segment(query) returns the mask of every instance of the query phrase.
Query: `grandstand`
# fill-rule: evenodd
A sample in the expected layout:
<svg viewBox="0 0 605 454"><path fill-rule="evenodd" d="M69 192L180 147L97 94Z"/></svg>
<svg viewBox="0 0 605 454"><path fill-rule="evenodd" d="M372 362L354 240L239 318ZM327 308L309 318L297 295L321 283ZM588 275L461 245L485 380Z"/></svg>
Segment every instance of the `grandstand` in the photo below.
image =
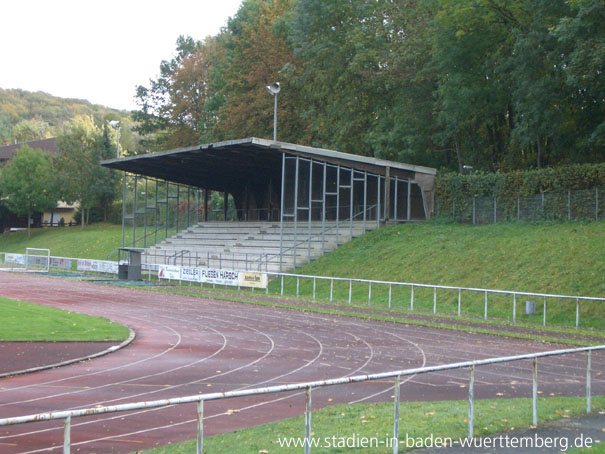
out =
<svg viewBox="0 0 605 454"><path fill-rule="evenodd" d="M249 138L105 161L102 165L125 172L123 201L123 247L144 248L149 263L184 264L242 270L287 271L304 264L356 237L390 222L414 222L426 220L433 210L435 169L328 150L254 138Z"/></svg>

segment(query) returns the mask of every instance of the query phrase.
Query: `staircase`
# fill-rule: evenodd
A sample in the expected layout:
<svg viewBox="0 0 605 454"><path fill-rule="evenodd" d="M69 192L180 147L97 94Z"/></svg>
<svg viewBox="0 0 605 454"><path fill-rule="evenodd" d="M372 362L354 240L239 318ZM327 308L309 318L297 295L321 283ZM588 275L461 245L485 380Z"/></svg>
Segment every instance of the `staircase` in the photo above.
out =
<svg viewBox="0 0 605 454"><path fill-rule="evenodd" d="M146 250L146 263L171 264L184 266L208 267L248 271L280 272L280 226L279 222L204 222L181 232ZM359 237L369 230L376 228L376 222L367 222L365 228L363 221L355 221L351 224L347 221L340 221L337 228L336 222L325 222L325 230L322 222L298 223L296 229L293 222L284 222L281 245L283 252L281 256L282 270L286 272L310 262L355 237Z"/></svg>

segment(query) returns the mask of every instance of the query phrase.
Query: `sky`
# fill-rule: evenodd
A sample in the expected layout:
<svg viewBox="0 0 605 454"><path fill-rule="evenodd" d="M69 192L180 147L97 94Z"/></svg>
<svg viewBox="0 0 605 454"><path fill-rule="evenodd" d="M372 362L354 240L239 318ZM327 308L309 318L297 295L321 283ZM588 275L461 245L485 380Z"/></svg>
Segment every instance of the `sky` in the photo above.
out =
<svg viewBox="0 0 605 454"><path fill-rule="evenodd" d="M237 11L242 0L51 0L10 0L2 3L2 23L0 27L0 89L18 88L29 91L42 91L58 97L85 99L92 103L125 110L135 110L134 94L136 85L148 85L149 80L157 78L161 61L174 57L178 35L188 35L199 40L217 33Z"/></svg>

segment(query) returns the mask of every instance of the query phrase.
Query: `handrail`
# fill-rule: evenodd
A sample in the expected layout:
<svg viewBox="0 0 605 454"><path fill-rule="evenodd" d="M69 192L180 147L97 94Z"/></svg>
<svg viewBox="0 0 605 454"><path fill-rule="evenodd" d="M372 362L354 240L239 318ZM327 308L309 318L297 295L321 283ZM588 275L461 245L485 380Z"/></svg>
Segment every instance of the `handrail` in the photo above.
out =
<svg viewBox="0 0 605 454"><path fill-rule="evenodd" d="M468 437L473 438L474 422L474 375L476 367L525 360L533 360L533 385L532 390L533 426L537 425L538 420L537 403L537 359L541 358L581 353L587 353L586 393L586 412L591 413L591 351L605 350L605 345L557 350L469 361L407 369L378 373L328 379L242 390L201 394L158 400L108 406L101 406L76 410L57 411L0 419L0 426L4 426L54 420L64 420L64 452L70 453L71 418L164 407L198 402L198 438L197 453L203 452L203 402L208 401L219 400L258 395L262 395L301 390L306 390L307 406L307 419L305 417L307 445L310 451L310 407L311 391L315 388L394 378L396 390L395 394L394 439L393 453L398 451L399 419L398 414L400 378L404 376L410 376L434 372L466 368L470 369L469 386L469 400Z"/></svg>
<svg viewBox="0 0 605 454"><path fill-rule="evenodd" d="M420 288L442 289L449 290L460 290L476 292L485 292L508 295L516 295L566 299L576 299L586 301L605 301L604 297L589 297L573 295L564 295L541 293L524 292L520 291L490 289L469 287L457 286L451 286L392 281L386 281L352 278L321 276L306 275L287 273L269 273L267 274L278 276L323 280L354 282L373 284L379 284Z"/></svg>
<svg viewBox="0 0 605 454"><path fill-rule="evenodd" d="M336 229L338 225L338 220L335 225L315 235L309 236L306 237L306 240L302 240L298 243L288 248L282 250L279 254L275 254L269 255L268 253L260 256L259 259L253 262L254 263L259 262L258 270L262 270L262 265L263 261L268 262L270 259L282 256L284 252L286 252L297 248L298 245L306 244L313 238L317 237L322 236L326 233ZM377 203L373 205L369 206L353 215L353 219L354 219L365 211L369 211L377 207ZM351 218L346 218L342 220L343 223L347 222L351 222ZM301 231L304 231L304 221L301 225ZM344 227L343 230L347 230Z"/></svg>

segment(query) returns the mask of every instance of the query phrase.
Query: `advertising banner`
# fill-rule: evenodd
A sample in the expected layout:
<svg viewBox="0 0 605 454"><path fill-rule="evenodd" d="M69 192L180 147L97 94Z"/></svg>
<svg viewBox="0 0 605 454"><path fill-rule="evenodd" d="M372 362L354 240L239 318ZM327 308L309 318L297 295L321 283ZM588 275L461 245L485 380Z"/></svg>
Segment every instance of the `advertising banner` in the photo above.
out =
<svg viewBox="0 0 605 454"><path fill-rule="evenodd" d="M266 288L268 280L266 273L261 273L241 272L229 270L210 268L184 267L168 265L158 265L159 269L158 274L159 279L175 280L193 282L231 286L236 286L260 288Z"/></svg>
<svg viewBox="0 0 605 454"><path fill-rule="evenodd" d="M72 260L67 258L51 257L50 260L50 268L71 270L72 268Z"/></svg>
<svg viewBox="0 0 605 454"><path fill-rule="evenodd" d="M78 259L77 264L77 271L85 271L105 273L118 274L118 263L116 262L100 260Z"/></svg>
<svg viewBox="0 0 605 454"><path fill-rule="evenodd" d="M202 283L208 283L222 285L235 286L239 286L239 272L235 271L219 269L209 268L200 268L201 280Z"/></svg>
<svg viewBox="0 0 605 454"><path fill-rule="evenodd" d="M177 266L169 265L159 265L158 277L159 279L176 280L181 280L181 267Z"/></svg>
<svg viewBox="0 0 605 454"><path fill-rule="evenodd" d="M21 254L16 254L6 253L5 256L5 262L8 263L23 265L25 264L25 255Z"/></svg>
<svg viewBox="0 0 605 454"><path fill-rule="evenodd" d="M240 272L240 286L245 287L262 288L266 288L268 284L267 274L263 273Z"/></svg>

